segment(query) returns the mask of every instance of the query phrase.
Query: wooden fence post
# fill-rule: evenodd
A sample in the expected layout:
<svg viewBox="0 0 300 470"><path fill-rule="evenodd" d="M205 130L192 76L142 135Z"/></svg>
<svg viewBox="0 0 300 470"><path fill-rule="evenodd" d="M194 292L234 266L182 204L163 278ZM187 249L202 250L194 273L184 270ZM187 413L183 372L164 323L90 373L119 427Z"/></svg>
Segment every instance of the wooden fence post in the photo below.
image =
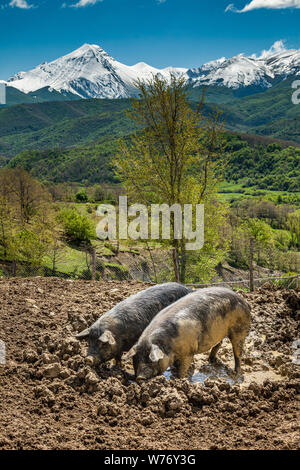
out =
<svg viewBox="0 0 300 470"><path fill-rule="evenodd" d="M91 249L91 257L92 273L92 279L93 281L96 280L96 250L93 246Z"/></svg>
<svg viewBox="0 0 300 470"><path fill-rule="evenodd" d="M16 277L16 270L17 264L15 260L13 260L12 263L12 276L15 277Z"/></svg>
<svg viewBox="0 0 300 470"><path fill-rule="evenodd" d="M172 253L173 255L174 269L176 281L177 282L179 283L180 281L179 269L178 256L177 249L175 248L173 248L173 252Z"/></svg>

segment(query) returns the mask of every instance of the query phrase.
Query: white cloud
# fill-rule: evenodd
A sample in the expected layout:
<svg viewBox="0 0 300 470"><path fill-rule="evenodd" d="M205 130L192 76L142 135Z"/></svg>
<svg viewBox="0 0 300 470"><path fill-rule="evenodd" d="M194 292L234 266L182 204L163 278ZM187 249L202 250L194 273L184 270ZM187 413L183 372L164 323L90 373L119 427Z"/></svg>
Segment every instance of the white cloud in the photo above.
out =
<svg viewBox="0 0 300 470"><path fill-rule="evenodd" d="M279 40L274 43L269 50L263 50L261 54L260 58L265 59L276 54L278 54L287 50L282 40Z"/></svg>
<svg viewBox="0 0 300 470"><path fill-rule="evenodd" d="M95 4L104 1L102 0L79 0L77 3L69 5L71 6L69 7L79 8L83 8L89 6L95 5ZM67 6L65 5L67 4L63 4L63 7Z"/></svg>
<svg viewBox="0 0 300 470"><path fill-rule="evenodd" d="M272 45L270 49L266 50L263 50L260 55L254 54L250 56L251 58L258 59L265 59L281 52L283 52L287 50L284 44L284 41L282 40L278 40L280 41L277 41Z"/></svg>
<svg viewBox="0 0 300 470"><path fill-rule="evenodd" d="M83 8L89 6L91 6L103 1L104 0L79 0L78 2L74 4L68 5L65 3L62 4L62 8L70 7L77 8ZM156 0L158 4L164 3L167 1L165 0Z"/></svg>
<svg viewBox="0 0 300 470"><path fill-rule="evenodd" d="M277 9L300 8L300 0L253 0L249 3L247 3L243 9L239 10L232 4L228 5L225 11L233 11L238 13L242 13L258 9Z"/></svg>
<svg viewBox="0 0 300 470"><path fill-rule="evenodd" d="M11 0L11 3L10 1L9 6L18 8L23 9L28 9L33 8L33 5L28 4L27 0Z"/></svg>

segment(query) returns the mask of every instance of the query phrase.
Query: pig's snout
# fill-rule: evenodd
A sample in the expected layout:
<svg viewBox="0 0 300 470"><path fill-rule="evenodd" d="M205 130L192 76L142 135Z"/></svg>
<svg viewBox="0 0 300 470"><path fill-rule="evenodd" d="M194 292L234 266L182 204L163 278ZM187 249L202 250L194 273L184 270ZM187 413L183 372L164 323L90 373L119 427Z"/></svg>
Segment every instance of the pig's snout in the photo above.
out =
<svg viewBox="0 0 300 470"><path fill-rule="evenodd" d="M100 359L97 354L89 352L86 358L86 362L91 365L95 365L95 366L99 365L100 361Z"/></svg>
<svg viewBox="0 0 300 470"><path fill-rule="evenodd" d="M155 376L154 370L152 368L143 366L144 367L139 367L136 372L136 381L138 382L142 382L146 380L148 380Z"/></svg>
<svg viewBox="0 0 300 470"><path fill-rule="evenodd" d="M95 362L94 359L94 357L92 356L86 356L85 361L86 364L90 366L93 366Z"/></svg>
<svg viewBox="0 0 300 470"><path fill-rule="evenodd" d="M143 382L148 379L147 378L147 377L143 375L139 375L136 377L136 380L139 384L139 382Z"/></svg>

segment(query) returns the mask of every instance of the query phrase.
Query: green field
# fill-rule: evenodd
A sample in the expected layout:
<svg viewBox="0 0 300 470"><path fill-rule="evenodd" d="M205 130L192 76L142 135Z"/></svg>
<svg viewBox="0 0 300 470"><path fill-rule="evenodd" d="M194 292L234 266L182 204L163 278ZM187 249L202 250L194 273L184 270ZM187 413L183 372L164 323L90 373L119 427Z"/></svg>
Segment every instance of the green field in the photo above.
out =
<svg viewBox="0 0 300 470"><path fill-rule="evenodd" d="M233 200L241 200L247 198L257 198L277 202L279 197L283 200L289 201L294 204L300 205L300 191L291 193L284 191L278 191L265 189L263 190L256 190L250 187L244 187L242 183L223 182L219 187L219 191L218 195L221 201L231 202Z"/></svg>

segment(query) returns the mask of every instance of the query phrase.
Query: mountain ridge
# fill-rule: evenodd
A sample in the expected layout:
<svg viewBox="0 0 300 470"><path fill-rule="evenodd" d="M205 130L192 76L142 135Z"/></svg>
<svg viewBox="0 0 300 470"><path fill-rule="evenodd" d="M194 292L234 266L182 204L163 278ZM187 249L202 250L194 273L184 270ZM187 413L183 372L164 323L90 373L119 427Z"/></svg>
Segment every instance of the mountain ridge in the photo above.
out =
<svg viewBox="0 0 300 470"><path fill-rule="evenodd" d="M300 76L300 50L293 49L286 50L282 41L277 41L268 51L264 51L260 56L239 54L228 59L224 57L207 63L197 68L189 68L167 67L163 69L158 69L142 61L130 67L117 61L98 45L85 44L74 51L51 62L44 62L28 72L19 72L7 80L6 84L26 94L38 92L39 90L47 88L50 93L54 91L64 95L80 98L107 98L111 99L128 98L137 94L135 83L139 79L146 80L157 74L169 80L171 73L179 74L185 78L188 85L193 88L201 86L221 86L235 90L243 89L249 90L249 94L266 90L275 84L292 76L296 77Z"/></svg>
<svg viewBox="0 0 300 470"><path fill-rule="evenodd" d="M133 130L131 121L127 117L124 111L130 108L131 104L130 99L111 100L107 99L78 99L70 101L54 101L41 103L21 104L0 109L0 155L10 158L25 150L41 150L49 148L64 148L90 144L105 136L109 138L130 134ZM216 107L222 110L226 129L236 132L263 135L300 144L299 122L300 114L300 106L293 105L291 98L291 77L262 92L240 98L235 95L236 91L223 87L204 87L206 92L203 113L208 116ZM191 106L196 106L202 96L202 88L190 89Z"/></svg>

